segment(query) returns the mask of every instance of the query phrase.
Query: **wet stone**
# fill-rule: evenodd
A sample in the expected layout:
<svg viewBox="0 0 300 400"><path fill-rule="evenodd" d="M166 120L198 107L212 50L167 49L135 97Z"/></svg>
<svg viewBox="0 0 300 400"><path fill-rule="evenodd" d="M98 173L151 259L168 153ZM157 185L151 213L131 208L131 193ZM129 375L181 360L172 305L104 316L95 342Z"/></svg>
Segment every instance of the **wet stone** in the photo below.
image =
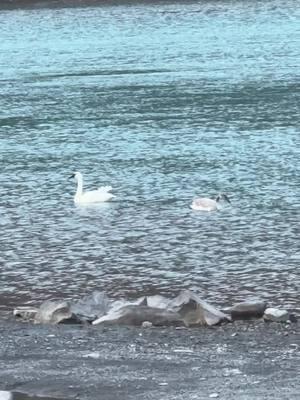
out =
<svg viewBox="0 0 300 400"><path fill-rule="evenodd" d="M264 313L264 319L265 321L282 322L287 322L289 319L289 314L287 310L282 310L274 308L267 308Z"/></svg>
<svg viewBox="0 0 300 400"><path fill-rule="evenodd" d="M84 297L78 301L71 304L71 310L73 314L77 316L78 319L84 322L91 322L98 318L99 318L107 313L110 307L110 300L104 292L96 291L89 295Z"/></svg>
<svg viewBox="0 0 300 400"><path fill-rule="evenodd" d="M141 326L144 321L151 322L153 326L159 326L184 325L181 316L177 313L172 311L159 309L146 306L142 305L129 305L123 307L108 314L100 318L93 322L94 325L100 324L117 325L124 325Z"/></svg>
<svg viewBox="0 0 300 400"><path fill-rule="evenodd" d="M145 321L142 323L142 327L145 328L149 328L153 326L153 324L149 321Z"/></svg>
<svg viewBox="0 0 300 400"><path fill-rule="evenodd" d="M262 317L267 306L267 303L263 301L257 300L259 301L247 301L240 303L237 304L230 308L226 310L231 316L233 320L246 320L254 318L260 318Z"/></svg>
<svg viewBox="0 0 300 400"><path fill-rule="evenodd" d="M153 296L147 297L145 301L133 304L117 307L116 302L108 313L94 321L93 324L114 324L142 326L145 327L150 323L154 326L199 326L204 325L208 326L220 324L222 322L229 321L230 317L203 300L197 295L189 291L183 291L176 297L169 300L162 296Z"/></svg>
<svg viewBox="0 0 300 400"><path fill-rule="evenodd" d="M14 308L13 314L14 316L22 319L27 321L29 320L33 320L35 317L38 311L38 308L34 307L22 306L24 307L19 307L15 309Z"/></svg>
<svg viewBox="0 0 300 400"><path fill-rule="evenodd" d="M209 326L216 325L220 324L222 322L226 322L230 321L230 317L210 304L201 299L199 296L192 292L188 291L182 291L179 296L172 300L169 307L172 307L172 309L177 311L181 316L186 326L194 326L205 325Z"/></svg>
<svg viewBox="0 0 300 400"><path fill-rule="evenodd" d="M65 301L53 301L47 300L41 305L36 314L34 321L37 324L48 324L71 323L78 323L79 321L75 315L71 311L69 303Z"/></svg>

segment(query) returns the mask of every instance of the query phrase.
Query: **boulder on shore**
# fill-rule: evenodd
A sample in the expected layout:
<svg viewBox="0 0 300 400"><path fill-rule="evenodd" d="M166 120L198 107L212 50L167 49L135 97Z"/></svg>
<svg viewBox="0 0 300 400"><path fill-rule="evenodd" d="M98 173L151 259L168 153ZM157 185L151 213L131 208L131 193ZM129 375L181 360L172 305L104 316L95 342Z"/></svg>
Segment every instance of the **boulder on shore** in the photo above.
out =
<svg viewBox="0 0 300 400"><path fill-rule="evenodd" d="M289 314L287 310L282 310L274 308L267 308L264 313L264 315L263 317L265 321L281 322L285 322L289 320Z"/></svg>
<svg viewBox="0 0 300 400"><path fill-rule="evenodd" d="M230 317L204 301L197 295L189 291L183 291L175 298L171 300L159 295L147 297L145 302L123 306L119 308L114 308L105 315L93 322L94 325L101 324L120 324L141 326L145 321L149 322L154 326L197 326L208 325L206 326L216 325L222 322L229 321Z"/></svg>
<svg viewBox="0 0 300 400"><path fill-rule="evenodd" d="M210 326L219 324L223 322L227 322L231 320L230 316L227 315L210 304L201 299L197 294L187 290L182 292L170 302L169 307L173 310L178 312L181 316L186 326L206 325Z"/></svg>
<svg viewBox="0 0 300 400"><path fill-rule="evenodd" d="M52 301L48 300L43 302L37 312L34 321L37 324L49 324L70 323L76 323L80 322L76 316L71 310L69 303L65 301Z"/></svg>
<svg viewBox="0 0 300 400"><path fill-rule="evenodd" d="M56 301L46 301L37 309L31 315L35 323L44 324L73 323L90 322L95 325L100 324L116 324L140 326L150 324L154 326L188 326L216 325L222 322L230 321L230 316L225 314L203 300L197 295L189 291L183 291L177 297L170 299L160 295L139 298L134 301L130 302L122 300L113 301L108 298L105 293L97 291L73 303L67 302L62 300ZM18 312L20 316L25 319L28 314Z"/></svg>
<svg viewBox="0 0 300 400"><path fill-rule="evenodd" d="M71 312L80 320L84 322L91 322L100 317L106 314L111 306L110 301L105 292L95 291L90 295L88 295L76 302L71 304Z"/></svg>
<svg viewBox="0 0 300 400"><path fill-rule="evenodd" d="M22 306L14 309L13 314L16 317L18 317L26 321L33 320L35 317L38 311L38 308L34 307L26 306Z"/></svg>
<svg viewBox="0 0 300 400"><path fill-rule="evenodd" d="M184 322L179 314L173 311L165 310L158 308L150 307L143 305L127 305L115 310L114 310L106 315L94 321L93 325L101 324L118 325L126 325L141 326L146 321L154 326L180 326L184 325Z"/></svg>
<svg viewBox="0 0 300 400"><path fill-rule="evenodd" d="M257 300L253 300L255 301L247 301L239 303L230 308L226 310L231 316L232 320L246 320L254 318L260 318L262 317L267 306L267 303L263 301Z"/></svg>
<svg viewBox="0 0 300 400"><path fill-rule="evenodd" d="M170 299L164 296L157 294L158 295L147 296L145 299L145 304L150 307L158 308L163 309L168 309L170 304Z"/></svg>

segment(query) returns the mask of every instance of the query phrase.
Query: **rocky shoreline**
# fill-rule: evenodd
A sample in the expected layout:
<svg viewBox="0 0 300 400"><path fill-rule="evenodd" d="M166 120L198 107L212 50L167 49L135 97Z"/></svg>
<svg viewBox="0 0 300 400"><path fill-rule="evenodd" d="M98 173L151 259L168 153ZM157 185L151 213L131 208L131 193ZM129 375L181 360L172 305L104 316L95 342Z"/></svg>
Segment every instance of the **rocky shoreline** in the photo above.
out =
<svg viewBox="0 0 300 400"><path fill-rule="evenodd" d="M169 298L162 295L143 296L132 301L122 299L116 300L108 297L105 292L95 291L78 300L46 300L38 307L20 307L15 309L13 313L15 317L38 324L59 324L63 323L76 324L90 323L94 325L105 325L148 326L180 326L187 327L212 326L239 320L247 320L255 318L263 318L265 322L293 323L297 322L297 316L288 310L269 307L265 301L258 299L254 299L242 302L222 310L208 303L197 294L188 290L183 290L175 297Z"/></svg>

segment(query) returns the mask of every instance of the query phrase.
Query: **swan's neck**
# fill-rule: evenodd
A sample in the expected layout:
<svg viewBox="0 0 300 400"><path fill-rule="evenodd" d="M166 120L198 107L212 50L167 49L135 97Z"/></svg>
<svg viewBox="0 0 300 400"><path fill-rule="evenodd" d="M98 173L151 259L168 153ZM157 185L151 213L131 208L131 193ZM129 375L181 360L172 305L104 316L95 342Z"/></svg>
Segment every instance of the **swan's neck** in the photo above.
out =
<svg viewBox="0 0 300 400"><path fill-rule="evenodd" d="M79 176L77 179L77 188L75 196L75 198L80 197L83 193L83 180L82 176Z"/></svg>

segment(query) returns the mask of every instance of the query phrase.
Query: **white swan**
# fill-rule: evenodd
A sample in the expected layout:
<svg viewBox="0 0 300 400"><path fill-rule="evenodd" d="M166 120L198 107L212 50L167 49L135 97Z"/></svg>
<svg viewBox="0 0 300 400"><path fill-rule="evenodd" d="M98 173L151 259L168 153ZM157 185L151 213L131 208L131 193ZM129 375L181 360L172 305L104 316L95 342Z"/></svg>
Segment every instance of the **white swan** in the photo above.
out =
<svg viewBox="0 0 300 400"><path fill-rule="evenodd" d="M231 203L227 195L225 194L219 194L216 198L215 200L207 198L198 198L194 199L191 205L192 210L203 211L215 211L219 209L219 205L220 201L224 200L229 203Z"/></svg>
<svg viewBox="0 0 300 400"><path fill-rule="evenodd" d="M72 174L70 178L74 178L77 182L77 190L74 197L74 202L77 204L105 202L110 200L115 197L113 194L109 193L112 189L112 187L110 186L103 186L96 190L90 191L84 193L83 190L83 177L81 173L79 172L74 172L76 173Z"/></svg>

